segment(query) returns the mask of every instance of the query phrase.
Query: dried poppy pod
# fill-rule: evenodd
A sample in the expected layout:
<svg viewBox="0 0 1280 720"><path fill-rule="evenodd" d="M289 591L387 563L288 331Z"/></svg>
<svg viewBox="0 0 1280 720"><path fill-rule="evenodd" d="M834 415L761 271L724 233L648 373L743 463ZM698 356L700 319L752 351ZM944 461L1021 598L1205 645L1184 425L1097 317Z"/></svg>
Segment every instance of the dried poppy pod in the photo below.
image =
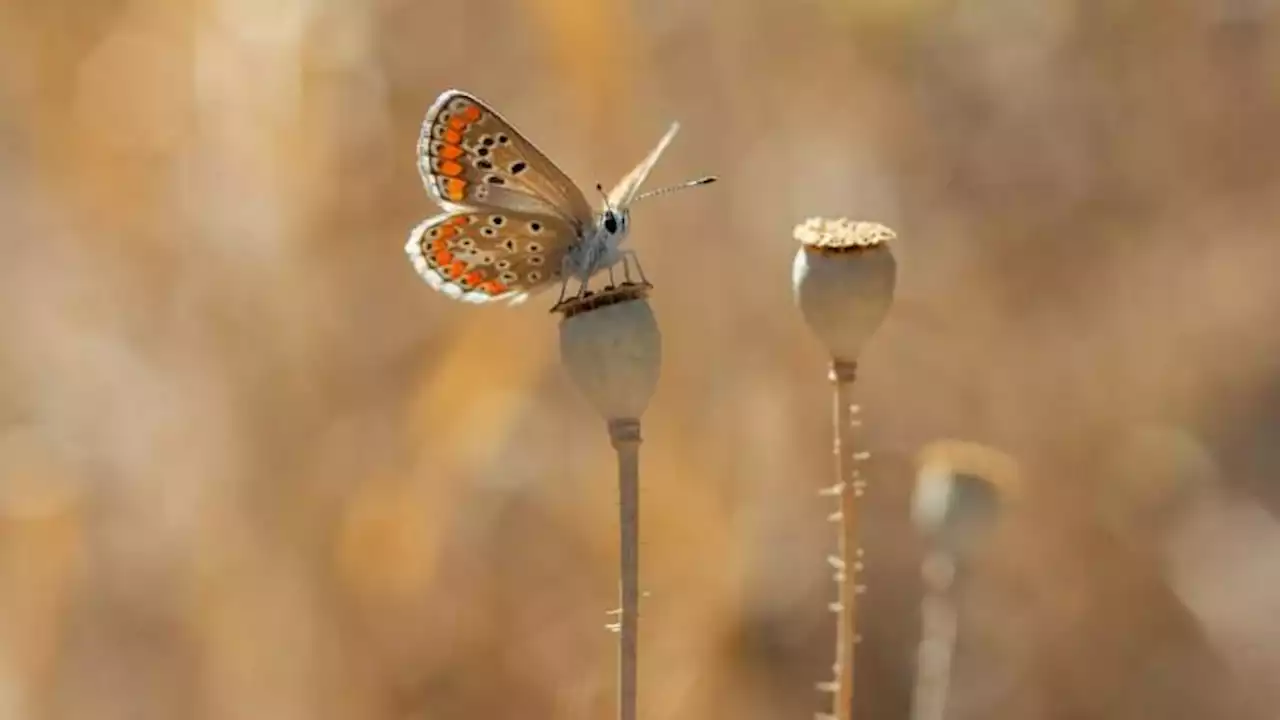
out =
<svg viewBox="0 0 1280 720"><path fill-rule="evenodd" d="M794 237L802 243L793 264L793 290L796 301L807 323L835 360L848 363L856 362L864 344L881 324L891 304L896 281L896 262L888 243L897 235L886 226L877 223L836 219L811 218L794 229Z"/></svg>
<svg viewBox="0 0 1280 720"><path fill-rule="evenodd" d="M794 236L802 244L793 264L793 291L796 302L807 324L830 353L831 361L829 378L833 384L833 431L836 462L836 483L822 492L836 496L841 507L829 518L839 523L838 555L832 558L839 599L830 606L837 613L834 679L820 683L819 688L833 693L831 718L848 720L854 703L857 660L859 596L867 590L859 578L864 566L859 532L859 500L868 484L855 465L869 456L866 451L855 451L855 407L850 402L861 348L882 322L891 303L896 279L896 263L887 243L896 235L884 225L839 219L812 218L795 228Z"/></svg>
<svg viewBox="0 0 1280 720"><path fill-rule="evenodd" d="M572 298L557 305L555 310L563 314L560 329L561 358L573 381L601 416L607 420L640 419L653 393L659 377L661 354L661 339L656 320L646 298L650 288L647 284L625 283L581 297Z"/></svg>
<svg viewBox="0 0 1280 720"><path fill-rule="evenodd" d="M966 562L999 518L1001 507L1018 494L1018 465L1011 456L989 447L971 442L944 440L925 445L916 458L917 478L913 496L912 519L931 544L922 568L924 591L921 603L921 639L918 650L911 716L920 720L941 720L945 717L958 629L959 601L956 583L963 578Z"/></svg>
<svg viewBox="0 0 1280 720"><path fill-rule="evenodd" d="M560 329L561 359L575 383L606 422L611 441L617 453L619 488L620 574L619 596L618 621L607 626L619 634L618 717L622 720L634 720L637 716L639 586L639 446L641 442L641 417L652 395L659 377L661 350L660 333L647 299L649 284L629 282L559 303L553 310L563 313Z"/></svg>
<svg viewBox="0 0 1280 720"><path fill-rule="evenodd" d="M1003 505L1018 494L1018 463L1005 453L977 443L949 440L928 444L917 456L917 479L913 499L912 516L917 528L932 541L937 550L953 556L965 556L994 524Z"/></svg>

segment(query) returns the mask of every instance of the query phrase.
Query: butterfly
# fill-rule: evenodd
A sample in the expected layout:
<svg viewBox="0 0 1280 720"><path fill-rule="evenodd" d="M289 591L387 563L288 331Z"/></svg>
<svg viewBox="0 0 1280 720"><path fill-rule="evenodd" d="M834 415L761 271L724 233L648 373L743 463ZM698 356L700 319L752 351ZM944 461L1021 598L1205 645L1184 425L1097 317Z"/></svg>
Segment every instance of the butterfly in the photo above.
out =
<svg viewBox="0 0 1280 720"><path fill-rule="evenodd" d="M674 123L652 151L607 194L597 185L605 203L598 212L589 204L581 190L550 160L498 113L474 95L456 89L443 92L427 112L417 144L418 166L425 187L446 212L424 220L411 231L404 249L416 270L431 287L462 302L479 303L502 301L516 304L559 283L562 302L570 279L578 279L582 295L592 275L602 270L611 270L620 263L630 280L629 258L644 279L634 252L619 248L630 231L630 207L642 198L715 181L710 177L643 194L638 191L680 128Z"/></svg>

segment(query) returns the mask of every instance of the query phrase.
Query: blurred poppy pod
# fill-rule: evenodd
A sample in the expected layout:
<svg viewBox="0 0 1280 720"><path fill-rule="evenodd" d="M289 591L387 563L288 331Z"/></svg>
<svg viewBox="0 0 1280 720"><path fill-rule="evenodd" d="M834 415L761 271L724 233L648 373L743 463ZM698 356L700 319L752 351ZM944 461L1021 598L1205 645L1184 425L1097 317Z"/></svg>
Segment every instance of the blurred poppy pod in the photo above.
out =
<svg viewBox="0 0 1280 720"><path fill-rule="evenodd" d="M954 555L962 555L972 550L999 517L1001 507L1017 493L1018 467L1016 461L1005 453L976 443L948 440L928 444L917 457L917 477L912 506L912 517L919 530L941 550Z"/></svg>
<svg viewBox="0 0 1280 720"><path fill-rule="evenodd" d="M647 300L649 288L647 284L626 283L581 297L572 298L557 305L555 310L564 314L560 326L560 346L562 363L576 385L605 420L638 419L643 414L654 391L660 374L661 338L655 317Z"/></svg>
<svg viewBox="0 0 1280 720"><path fill-rule="evenodd" d="M794 229L794 237L802 243L793 263L793 292L804 319L836 361L855 362L866 342L881 324L891 304L896 281L896 262L888 243L897 235L886 226L877 223L834 219L811 218Z"/></svg>

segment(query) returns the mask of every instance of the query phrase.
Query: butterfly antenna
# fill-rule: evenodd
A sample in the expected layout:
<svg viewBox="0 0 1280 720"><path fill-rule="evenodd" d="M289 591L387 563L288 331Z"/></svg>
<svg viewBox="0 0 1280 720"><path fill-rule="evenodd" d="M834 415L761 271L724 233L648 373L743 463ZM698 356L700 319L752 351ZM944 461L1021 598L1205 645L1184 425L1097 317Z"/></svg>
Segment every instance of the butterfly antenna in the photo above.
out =
<svg viewBox="0 0 1280 720"><path fill-rule="evenodd" d="M606 207L612 210L613 208L612 204L607 193L603 187L601 183L597 183L595 187L604 199Z"/></svg>
<svg viewBox="0 0 1280 720"><path fill-rule="evenodd" d="M710 184L718 180L717 176L708 176L702 178L686 182L678 185L657 189L643 193L635 198L634 202L647 198L661 195L693 187Z"/></svg>

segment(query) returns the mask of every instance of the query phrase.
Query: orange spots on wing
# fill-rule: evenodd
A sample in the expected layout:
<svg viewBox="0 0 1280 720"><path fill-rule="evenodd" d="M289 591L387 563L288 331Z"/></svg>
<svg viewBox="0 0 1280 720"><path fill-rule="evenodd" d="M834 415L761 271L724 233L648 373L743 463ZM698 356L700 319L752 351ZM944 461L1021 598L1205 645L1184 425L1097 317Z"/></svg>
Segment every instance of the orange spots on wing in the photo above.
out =
<svg viewBox="0 0 1280 720"><path fill-rule="evenodd" d="M455 279L462 275L466 270L467 263L460 259L454 259L446 269L446 273L451 279Z"/></svg>
<svg viewBox="0 0 1280 720"><path fill-rule="evenodd" d="M464 215L455 215L447 220L447 224L453 226L459 226L464 225L468 223L468 216Z"/></svg>
<svg viewBox="0 0 1280 720"><path fill-rule="evenodd" d="M457 178L447 178L442 183L442 191L446 198L450 200L458 201L463 200L466 182Z"/></svg>
<svg viewBox="0 0 1280 720"><path fill-rule="evenodd" d="M478 107L474 105L470 105L462 110L460 114L468 123L474 122L480 119L482 113Z"/></svg>
<svg viewBox="0 0 1280 720"><path fill-rule="evenodd" d="M454 258L451 252L446 249L436 250L434 255L434 259L437 265L443 267L448 265L454 261Z"/></svg>
<svg viewBox="0 0 1280 720"><path fill-rule="evenodd" d="M455 130L460 131L465 130L470 121L460 117L452 117L448 122L449 127Z"/></svg>
<svg viewBox="0 0 1280 720"><path fill-rule="evenodd" d="M464 150L460 146L449 144L442 144L439 149L438 154L439 157L446 160L454 160L460 157L464 154Z"/></svg>
<svg viewBox="0 0 1280 720"><path fill-rule="evenodd" d="M506 292L509 288L504 284L497 280L489 280L479 285L477 289L482 292L489 295L494 296L500 295Z"/></svg>
<svg viewBox="0 0 1280 720"><path fill-rule="evenodd" d="M484 271L477 269L469 272L462 276L460 280L461 283L468 286L473 286L478 284L484 279Z"/></svg>
<svg viewBox="0 0 1280 720"><path fill-rule="evenodd" d="M461 134L457 131L452 129L446 129L443 136L443 140L447 144L456 146L461 144L462 138Z"/></svg>
<svg viewBox="0 0 1280 720"><path fill-rule="evenodd" d="M451 160L442 160L438 166L440 173L447 176L455 177L461 174L463 170L463 166L458 162Z"/></svg>
<svg viewBox="0 0 1280 720"><path fill-rule="evenodd" d="M441 237L433 241L430 248L433 253L443 250L447 249L447 242L445 238Z"/></svg>

